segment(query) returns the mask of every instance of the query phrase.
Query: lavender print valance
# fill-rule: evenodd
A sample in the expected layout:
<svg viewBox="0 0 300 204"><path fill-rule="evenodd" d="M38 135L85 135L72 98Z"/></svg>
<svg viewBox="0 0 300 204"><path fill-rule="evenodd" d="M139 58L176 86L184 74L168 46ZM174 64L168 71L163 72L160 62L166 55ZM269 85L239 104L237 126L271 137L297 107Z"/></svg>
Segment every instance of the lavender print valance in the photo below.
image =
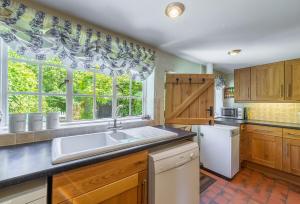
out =
<svg viewBox="0 0 300 204"><path fill-rule="evenodd" d="M19 54L28 56L40 60L45 60L54 56L58 56L66 67L75 68L93 69L98 67L99 72L109 75L119 75L130 72L136 80L144 80L151 74L154 68L155 53L154 50L149 49L137 44L115 36L92 29L87 25L83 25L48 14L42 11L38 11L23 4L16 1L8 0L0 0L1 7L0 10L0 37L14 50Z"/></svg>

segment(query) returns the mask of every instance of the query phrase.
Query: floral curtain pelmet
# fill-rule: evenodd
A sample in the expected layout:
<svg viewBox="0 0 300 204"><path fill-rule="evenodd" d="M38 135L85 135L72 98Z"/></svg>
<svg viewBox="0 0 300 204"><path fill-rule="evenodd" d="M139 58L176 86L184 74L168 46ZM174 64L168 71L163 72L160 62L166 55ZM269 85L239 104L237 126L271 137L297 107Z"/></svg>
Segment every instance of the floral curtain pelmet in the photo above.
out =
<svg viewBox="0 0 300 204"><path fill-rule="evenodd" d="M16 1L8 0L0 0L0 37L14 50L19 54L28 56L40 60L46 60L55 56L59 57L65 66L71 68L96 69L100 72L109 75L120 75L130 72L135 80L144 80L151 74L154 68L155 51L118 37L89 28L89 26L79 24L36 10Z"/></svg>

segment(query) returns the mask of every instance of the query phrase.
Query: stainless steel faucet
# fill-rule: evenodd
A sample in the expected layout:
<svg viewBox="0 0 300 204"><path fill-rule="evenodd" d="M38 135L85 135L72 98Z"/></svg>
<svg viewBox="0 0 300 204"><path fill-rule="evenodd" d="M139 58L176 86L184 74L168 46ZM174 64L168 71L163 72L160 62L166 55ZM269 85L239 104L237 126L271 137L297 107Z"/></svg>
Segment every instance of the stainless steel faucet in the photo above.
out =
<svg viewBox="0 0 300 204"><path fill-rule="evenodd" d="M117 119L119 114L120 109L123 108L123 105L119 105L112 114L113 122L113 126L108 127L108 129L110 129L114 131L115 132L119 129L120 129L123 127L119 125L118 127L117 123Z"/></svg>

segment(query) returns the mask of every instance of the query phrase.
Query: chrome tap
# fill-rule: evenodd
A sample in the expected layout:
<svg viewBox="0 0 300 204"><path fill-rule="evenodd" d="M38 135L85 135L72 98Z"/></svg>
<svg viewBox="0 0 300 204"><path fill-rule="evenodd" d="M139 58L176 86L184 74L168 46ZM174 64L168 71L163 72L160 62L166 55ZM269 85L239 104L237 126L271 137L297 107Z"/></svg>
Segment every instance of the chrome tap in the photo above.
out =
<svg viewBox="0 0 300 204"><path fill-rule="evenodd" d="M112 114L113 122L113 126L108 127L108 129L110 129L114 131L115 133L116 131L117 130L122 128L122 126L118 126L117 124L117 120L119 113L120 109L123 108L123 105L119 105Z"/></svg>

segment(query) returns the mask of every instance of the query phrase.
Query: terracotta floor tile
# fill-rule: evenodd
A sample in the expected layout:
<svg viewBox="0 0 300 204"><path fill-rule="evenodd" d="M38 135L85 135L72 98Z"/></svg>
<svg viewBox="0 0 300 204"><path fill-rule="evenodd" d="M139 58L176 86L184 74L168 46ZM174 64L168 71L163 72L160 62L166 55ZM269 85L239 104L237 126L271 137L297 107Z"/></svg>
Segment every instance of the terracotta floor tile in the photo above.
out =
<svg viewBox="0 0 300 204"><path fill-rule="evenodd" d="M260 204L260 203L252 199L249 199L248 204Z"/></svg>
<svg viewBox="0 0 300 204"><path fill-rule="evenodd" d="M271 197L277 197L283 200L286 200L288 195L288 191L289 187L285 185L278 183L277 182L274 186L274 188L273 188L271 193Z"/></svg>
<svg viewBox="0 0 300 204"><path fill-rule="evenodd" d="M216 203L221 204L226 204L230 201L228 200L224 197L222 195L218 195L214 200Z"/></svg>
<svg viewBox="0 0 300 204"><path fill-rule="evenodd" d="M299 204L300 202L300 194L294 191L289 191L288 193L287 204Z"/></svg>
<svg viewBox="0 0 300 204"><path fill-rule="evenodd" d="M201 195L200 198L200 204L208 204L211 200L211 199L205 196Z"/></svg>
<svg viewBox="0 0 300 204"><path fill-rule="evenodd" d="M216 197L217 194L209 189L208 190L205 195L206 196L211 199L214 199L212 198Z"/></svg>
<svg viewBox="0 0 300 204"><path fill-rule="evenodd" d="M207 189L201 194L201 200L200 204L221 204L225 203L232 204L294 204L300 204L300 187L288 183L280 180L277 180L267 177L260 173L249 169L243 169L230 181L225 180L211 173L201 170L201 172L210 176L217 181Z"/></svg>
<svg viewBox="0 0 300 204"><path fill-rule="evenodd" d="M287 201L280 198L281 197L272 196L268 199L267 204L285 204L286 202Z"/></svg>

